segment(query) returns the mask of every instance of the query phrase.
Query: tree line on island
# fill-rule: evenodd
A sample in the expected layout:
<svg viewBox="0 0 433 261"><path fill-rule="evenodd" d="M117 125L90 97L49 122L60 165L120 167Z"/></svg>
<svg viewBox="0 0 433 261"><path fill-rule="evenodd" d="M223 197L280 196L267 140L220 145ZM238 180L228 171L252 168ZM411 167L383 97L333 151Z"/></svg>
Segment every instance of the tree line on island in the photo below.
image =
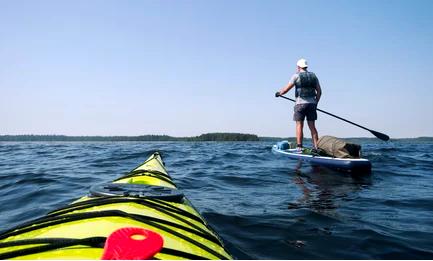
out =
<svg viewBox="0 0 433 261"><path fill-rule="evenodd" d="M208 133L197 136L191 137L176 137L165 135L151 135L129 136L77 136L55 135L0 135L0 142L5 141L17 142L36 141L44 142L83 141L114 141L112 142L121 141L188 141L192 142L211 141L231 141L235 142L240 141L273 141L288 140L292 142L297 140L293 137L260 137L254 134L232 133ZM401 142L433 142L433 137L420 137L416 138L406 138L392 139ZM369 139L376 139L372 137L368 138L345 138L345 140L351 141L356 143L362 143L362 140ZM305 138L306 140L310 140L309 138Z"/></svg>
<svg viewBox="0 0 433 261"><path fill-rule="evenodd" d="M55 135L0 135L0 141L45 141L49 142L54 141L193 141L250 141L277 140L282 138L260 137L254 134L232 133L207 133L198 136L190 137L174 137L166 135L151 135L129 136L77 136Z"/></svg>

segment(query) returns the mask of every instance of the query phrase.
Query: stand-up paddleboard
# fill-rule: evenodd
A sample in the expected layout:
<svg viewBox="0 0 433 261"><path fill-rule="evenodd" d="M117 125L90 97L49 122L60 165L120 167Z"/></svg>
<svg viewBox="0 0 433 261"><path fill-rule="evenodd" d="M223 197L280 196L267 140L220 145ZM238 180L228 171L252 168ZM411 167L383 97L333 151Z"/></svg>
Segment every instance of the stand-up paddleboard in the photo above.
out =
<svg viewBox="0 0 433 261"><path fill-rule="evenodd" d="M302 152L298 152L297 149L290 149L287 141L283 141L276 144L277 145L273 145L272 150L275 154L283 155L289 158L300 160L305 162L309 162L314 165L318 165L342 171L349 172L371 172L371 163L368 159L360 158L337 158L319 155L314 153L309 149L303 149Z"/></svg>

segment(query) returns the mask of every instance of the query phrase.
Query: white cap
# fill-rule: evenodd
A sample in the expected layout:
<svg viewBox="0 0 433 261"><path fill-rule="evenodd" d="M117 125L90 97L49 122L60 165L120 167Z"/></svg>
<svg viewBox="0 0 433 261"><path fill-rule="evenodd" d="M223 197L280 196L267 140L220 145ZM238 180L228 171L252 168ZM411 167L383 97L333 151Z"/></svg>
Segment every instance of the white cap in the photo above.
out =
<svg viewBox="0 0 433 261"><path fill-rule="evenodd" d="M308 63L307 60L306 60L302 58L297 61L297 66L301 68L305 68L308 67Z"/></svg>

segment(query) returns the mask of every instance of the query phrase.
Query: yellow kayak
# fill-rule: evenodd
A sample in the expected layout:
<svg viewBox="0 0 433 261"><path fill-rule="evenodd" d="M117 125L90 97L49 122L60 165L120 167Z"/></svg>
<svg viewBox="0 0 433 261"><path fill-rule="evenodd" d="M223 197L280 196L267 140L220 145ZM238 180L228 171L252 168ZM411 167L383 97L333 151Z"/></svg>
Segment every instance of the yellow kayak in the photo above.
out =
<svg viewBox="0 0 433 261"><path fill-rule="evenodd" d="M218 236L177 188L168 174L159 153L155 153L143 163L124 176L109 183L92 186L89 195L83 197L63 208L54 211L42 217L0 233L0 259L136 259L232 259Z"/></svg>

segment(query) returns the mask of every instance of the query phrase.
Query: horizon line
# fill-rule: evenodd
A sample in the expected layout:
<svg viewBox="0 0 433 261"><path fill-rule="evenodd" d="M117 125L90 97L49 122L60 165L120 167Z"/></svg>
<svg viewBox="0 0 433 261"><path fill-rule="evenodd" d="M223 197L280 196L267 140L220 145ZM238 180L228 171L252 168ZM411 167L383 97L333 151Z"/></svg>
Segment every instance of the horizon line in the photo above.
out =
<svg viewBox="0 0 433 261"><path fill-rule="evenodd" d="M165 134L151 134L129 135L76 135L54 134L0 134L0 137L11 136L55 136L60 137L58 136L69 137L99 137L103 138L114 137L126 137L131 138L143 136L166 136L172 138L187 138L198 137L202 135L209 134L235 134L250 135L254 135L260 138L273 138L278 139L276 138L287 139L295 139L295 136L286 137L276 136L260 135L248 133L232 132L211 132L207 133L203 133L198 135L188 136L173 136ZM418 136L416 137L405 137L391 138L391 140L400 139L412 139L429 138L433 138L433 136ZM344 137L341 139L376 139L376 137L357 136L359 137ZM304 137L304 139L310 139L312 138ZM340 136L336 138L341 138Z"/></svg>

